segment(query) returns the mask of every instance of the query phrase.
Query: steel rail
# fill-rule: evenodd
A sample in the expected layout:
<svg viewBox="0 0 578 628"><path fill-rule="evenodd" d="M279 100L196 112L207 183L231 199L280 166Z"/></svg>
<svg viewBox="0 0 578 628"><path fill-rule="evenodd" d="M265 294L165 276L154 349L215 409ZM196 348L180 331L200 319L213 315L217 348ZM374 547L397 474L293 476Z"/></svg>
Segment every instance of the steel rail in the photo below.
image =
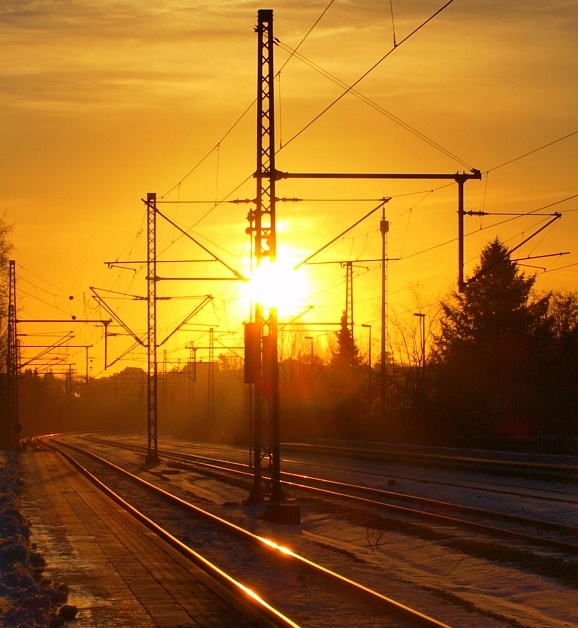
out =
<svg viewBox="0 0 578 628"><path fill-rule="evenodd" d="M240 597L244 603L248 602L268 625L281 626L288 626L292 628L299 628L297 624L270 605L250 588L237 580L180 541L120 496L70 455L58 447L37 438L35 444L58 453L96 487L160 538L182 554L186 558L198 566L207 574L236 597ZM99 459L111 466L116 466L103 459ZM126 474L119 466L115 469Z"/></svg>
<svg viewBox="0 0 578 628"><path fill-rule="evenodd" d="M402 506L331 489L286 479L290 477L297 477L301 480L328 486L338 487L400 500L409 501L431 507L442 507L452 510L457 510L475 516L489 518L500 518L511 523L543 528L574 537L578 537L577 527L466 506L463 506L429 498L401 494L396 492L356 485L348 483L283 472L282 477L283 485L300 490L306 490L331 497L357 502L391 511L453 526L457 525L495 536L502 536L573 553L578 552L578 544L568 542L543 536L539 536L451 516ZM216 460L190 454L177 453L162 449L163 456L186 461L196 458L195 464L220 472L232 473L248 478L253 476L245 470L247 464L218 460L219 465L214 464ZM103 439L105 442L122 448L124 444ZM140 451L140 446L129 444L130 448ZM231 466L242 467L234 470Z"/></svg>
<svg viewBox="0 0 578 628"><path fill-rule="evenodd" d="M361 457L366 460L376 460L385 462L392 459L396 461L408 460L414 465L418 460L430 464L439 463L450 468L484 469L519 472L524 473L549 472L572 475L578 481L578 466L574 464L554 464L537 460L533 461L513 460L501 457L497 458L469 455L451 455L442 453L413 451L401 451L393 449L386 449L376 450L371 448L349 447L328 444L284 443L283 447L285 451L292 449L303 452L308 450L316 453L343 454L353 457Z"/></svg>
<svg viewBox="0 0 578 628"><path fill-rule="evenodd" d="M62 453L61 446L77 451L84 455L88 456L141 486L170 501L243 537L257 543L262 547L285 559L289 557L302 567L318 575L328 579L335 585L344 586L350 591L365 598L365 603L385 609L389 613L414 626L433 628L450 628L448 625L348 578L287 549L268 539L255 534L198 507L129 472L115 464L85 449L62 441L58 441L59 447L53 446L56 450ZM131 450L139 447L131 445Z"/></svg>

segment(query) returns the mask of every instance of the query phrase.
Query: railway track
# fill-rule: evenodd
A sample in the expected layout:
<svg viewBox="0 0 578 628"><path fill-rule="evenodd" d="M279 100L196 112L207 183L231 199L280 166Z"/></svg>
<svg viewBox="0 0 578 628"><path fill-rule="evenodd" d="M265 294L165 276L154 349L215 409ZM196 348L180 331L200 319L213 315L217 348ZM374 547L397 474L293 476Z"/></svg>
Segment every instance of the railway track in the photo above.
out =
<svg viewBox="0 0 578 628"><path fill-rule="evenodd" d="M474 454L452 453L440 453L433 451L421 451L417 448L407 448L391 445L381 445L377 448L372 446L348 446L326 443L317 443L313 445L302 443L284 443L283 448L284 452L298 452L302 454L308 451L316 455L345 456L366 461L370 460L382 462L406 463L414 467L420 467L474 471L527 479L534 479L578 483L578 466L571 457L567 457L567 462L554 463L547 461L548 457L535 454L519 454L504 452L486 452L478 451Z"/></svg>
<svg viewBox="0 0 578 628"><path fill-rule="evenodd" d="M389 490L296 473L282 472L282 483L285 489L294 492L309 492L321 498L345 500L357 507L375 510L399 517L417 519L432 525L443 526L448 530L465 529L493 539L518 541L535 548L545 548L566 553L571 557L578 557L578 527L526 516L515 515L419 496L411 495ZM191 464L208 472L220 474L230 474L249 481L252 476L244 463L174 451L164 446L160 455L176 464ZM141 454L145 449L138 445L129 445L121 442L113 443L106 438L106 446L130 447ZM101 439L92 437L97 443Z"/></svg>
<svg viewBox="0 0 578 628"><path fill-rule="evenodd" d="M573 539L565 537L558 548L550 543L553 533L543 528L533 531L534 538L525 538L528 527L518 536L496 535L482 524L477 532L456 521L431 520L424 508L416 508L424 514L412 514L413 507L406 503L397 512L381 505L372 505L370 499L335 495L335 491L284 484L286 496L299 502L303 512L302 526L280 526L260 522L258 511L240 507L251 489L253 478L246 460L246 452L217 447L203 455L207 447L170 439L160 442L160 463L155 466L143 465L146 455L145 439L136 436L105 438L88 435L82 438L64 437L86 446L155 483L197 503L207 502L207 508L254 531L258 528L263 536L273 536L279 544L293 549L390 597L401 600L415 608L427 609L427 614L450 624L486 627L497 625L556 626L559 620L545 621L546 617L563 617L566 625L578 625L576 608L567 604L578 584L578 563ZM334 463L318 458L312 467L321 472L328 469L344 476L346 471L363 476L365 465L354 465L348 469L346 460L342 457ZM536 604L536 597L525 604L517 591L529 588L541 592L541 600ZM491 597L479 592L492 590L501 581ZM449 604L432 601L431 593L440 600L449 600Z"/></svg>
<svg viewBox="0 0 578 628"><path fill-rule="evenodd" d="M244 529L183 500L106 460L71 443L44 441L42 445L55 448L73 464L112 497L147 523L149 527L200 564L218 566L218 571L231 587L233 582L246 595L250 590L261 600L269 619L281 625L318 625L443 626L447 625L369 588L300 556L272 541Z"/></svg>

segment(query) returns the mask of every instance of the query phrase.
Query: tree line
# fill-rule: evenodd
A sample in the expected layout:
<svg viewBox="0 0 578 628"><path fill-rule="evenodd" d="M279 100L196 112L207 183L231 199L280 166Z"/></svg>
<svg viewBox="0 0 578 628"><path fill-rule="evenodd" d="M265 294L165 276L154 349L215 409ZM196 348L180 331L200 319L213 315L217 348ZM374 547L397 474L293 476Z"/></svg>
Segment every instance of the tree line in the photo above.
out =
<svg viewBox="0 0 578 628"><path fill-rule="evenodd" d="M575 453L578 434L578 292L536 292L535 277L526 275L498 238L484 248L477 266L462 292L451 292L439 302L439 315L429 325L427 359L420 346L409 361L389 353L383 370L380 361L370 369L360 352L344 314L327 358L311 352L297 352L297 357L281 357L279 365L281 440L342 439L407 442L424 445L498 448ZM130 368L113 376L85 382L80 378L64 378L28 371L19 375L20 407L23 436L72 429L147 430L146 374L140 368ZM169 433L192 439L249 443L251 431L251 388L243 382L243 361L223 354L213 363L188 364L159 374L159 433ZM416 339L401 338L409 347ZM5 337L5 320L0 330ZM5 305L5 290L0 296ZM5 373L5 360L0 368Z"/></svg>
<svg viewBox="0 0 578 628"><path fill-rule="evenodd" d="M285 384L287 423L301 425L298 417L309 417L301 427L315 437L394 441L426 445L488 448L575 453L578 448L578 291L551 291L540 293L535 289L536 275L526 275L502 242L496 238L485 246L471 278L461 292L452 291L438 303L438 314L431 329L426 360L424 328L419 339L400 337L412 359L388 358L384 370L379 363L367 372L344 315L330 362L311 370L311 379L305 403L291 391L300 390L293 384ZM381 392L383 371L385 375L385 404Z"/></svg>
<svg viewBox="0 0 578 628"><path fill-rule="evenodd" d="M561 451L575 449L578 435L578 295L573 291L539 293L535 291L535 276L527 276L511 257L508 248L497 239L485 246L472 278L461 293L454 293L441 303L440 329L433 342L424 418L442 441L492 447L518 442Z"/></svg>

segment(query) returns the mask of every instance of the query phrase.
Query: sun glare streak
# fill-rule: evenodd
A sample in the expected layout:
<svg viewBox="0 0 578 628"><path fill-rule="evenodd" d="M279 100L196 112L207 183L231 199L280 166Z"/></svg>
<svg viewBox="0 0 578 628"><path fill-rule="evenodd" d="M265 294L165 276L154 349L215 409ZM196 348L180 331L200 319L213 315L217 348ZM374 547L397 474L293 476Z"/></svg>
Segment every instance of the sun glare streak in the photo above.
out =
<svg viewBox="0 0 578 628"><path fill-rule="evenodd" d="M289 556L295 557L297 556L293 551L286 547L282 546L275 542L271 540L264 537L259 537L263 543L280 552Z"/></svg>

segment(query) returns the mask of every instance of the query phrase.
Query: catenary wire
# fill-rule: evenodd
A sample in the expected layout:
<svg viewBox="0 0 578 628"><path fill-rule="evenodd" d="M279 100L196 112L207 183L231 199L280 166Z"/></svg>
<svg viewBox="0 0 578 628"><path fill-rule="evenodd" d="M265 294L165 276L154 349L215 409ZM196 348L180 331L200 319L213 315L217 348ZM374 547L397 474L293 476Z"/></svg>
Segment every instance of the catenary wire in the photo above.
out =
<svg viewBox="0 0 578 628"><path fill-rule="evenodd" d="M348 88L346 83L334 75L295 51L293 51L287 46L281 42L278 43L280 47L295 56L301 61L323 76L349 92L353 96L357 98L381 114L411 133L438 151L469 169L473 169L470 164L445 148L421 132L410 125L355 89Z"/></svg>
<svg viewBox="0 0 578 628"><path fill-rule="evenodd" d="M194 173L197 168L209 157L211 153L217 149L223 141L227 138L243 119L256 103L258 99L254 99L251 103L242 113L216 144L212 147L198 163L192 168L172 187L163 195L160 197L162 198L166 197L184 182L190 175ZM331 0L321 14L307 32L297 46L296 51L304 42L334 2L334 0ZM282 66L280 71L288 64L292 57L289 57Z"/></svg>
<svg viewBox="0 0 578 628"><path fill-rule="evenodd" d="M565 140L577 134L578 134L578 130L575 130L561 137L547 143L537 148L527 152L519 156L502 163L491 168L486 171L488 173L511 164L521 159L531 155L555 144Z"/></svg>
<svg viewBox="0 0 578 628"><path fill-rule="evenodd" d="M448 0L446 3L399 42L396 47L392 48L375 63L336 98L299 131L292 136L285 144L285 146L291 143L301 135L339 102L359 84L363 80L370 74L386 59L398 48L416 34L430 22L446 9L455 0Z"/></svg>

